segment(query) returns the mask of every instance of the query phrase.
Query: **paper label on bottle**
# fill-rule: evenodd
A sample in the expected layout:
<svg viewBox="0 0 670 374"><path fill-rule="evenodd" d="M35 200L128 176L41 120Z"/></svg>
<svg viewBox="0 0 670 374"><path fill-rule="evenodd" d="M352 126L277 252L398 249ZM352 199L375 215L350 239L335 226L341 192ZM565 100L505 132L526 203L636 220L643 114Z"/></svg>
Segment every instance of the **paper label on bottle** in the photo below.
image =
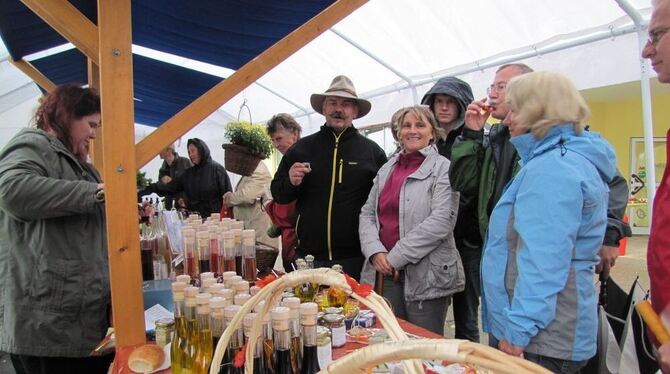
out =
<svg viewBox="0 0 670 374"><path fill-rule="evenodd" d="M320 369L321 368L327 368L332 361L332 348L330 342L327 344L317 346L317 356Z"/></svg>

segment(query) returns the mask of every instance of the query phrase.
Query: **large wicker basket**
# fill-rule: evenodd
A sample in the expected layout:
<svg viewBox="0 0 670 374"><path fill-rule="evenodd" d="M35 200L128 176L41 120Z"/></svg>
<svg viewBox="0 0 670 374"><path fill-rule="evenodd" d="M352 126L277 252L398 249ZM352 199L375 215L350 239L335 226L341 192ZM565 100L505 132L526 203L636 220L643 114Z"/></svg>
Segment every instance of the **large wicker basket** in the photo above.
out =
<svg viewBox="0 0 670 374"><path fill-rule="evenodd" d="M234 144L223 144L222 147L225 151L224 156L224 166L229 171L244 176L251 176L254 171L262 159L257 155L250 152L246 147Z"/></svg>
<svg viewBox="0 0 670 374"><path fill-rule="evenodd" d="M285 288L309 282L338 287L344 290L361 303L374 311L390 337L394 342L373 345L356 351L333 362L326 368L322 368L321 373L361 373L365 369L387 361L401 360L405 374L423 374L422 362L417 358L436 359L442 358L455 362L471 364L500 373L545 374L550 372L537 365L517 357L513 357L488 346L461 340L432 340L424 339L410 341L407 335L402 329L385 300L378 294L371 292L366 296L361 296L354 291L343 274L327 268L294 271L281 277L262 288L258 293L246 302L227 327L216 346L209 374L217 374L226 348L234 331L240 327L245 315L255 308L261 300L267 300L259 314L250 333L249 341L256 341L260 334L263 318L279 300ZM245 354L246 358L245 374L252 374L255 344L248 344Z"/></svg>

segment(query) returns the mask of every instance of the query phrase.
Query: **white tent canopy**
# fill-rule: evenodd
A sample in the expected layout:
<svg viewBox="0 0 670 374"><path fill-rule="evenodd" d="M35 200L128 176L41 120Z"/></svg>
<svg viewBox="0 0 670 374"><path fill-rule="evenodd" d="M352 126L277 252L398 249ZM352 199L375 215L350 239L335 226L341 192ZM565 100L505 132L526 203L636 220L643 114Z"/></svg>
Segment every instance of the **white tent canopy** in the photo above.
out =
<svg viewBox="0 0 670 374"><path fill-rule="evenodd" d="M646 26L650 13L650 0L449 0L371 0L339 23L293 55L228 102L186 136L198 136L210 143L215 157L222 157L219 145L223 142L223 125L231 119L237 118L240 106L246 100L255 122L265 121L278 112L292 113L303 126L306 134L314 132L323 122L323 117L314 113L309 103L309 94L325 91L334 75L345 74L352 79L360 96L367 98L373 102L371 114L355 122L357 127L386 122L398 107L418 102L433 82L446 75L455 75L470 83L477 98L484 97L486 87L491 83L496 67L505 62L522 61L539 70L554 70L568 75L581 90L641 80L641 67L639 35L646 34ZM40 92L32 82L3 58L7 53L3 45L0 55L0 147L15 132L28 123L30 113ZM136 53L225 77L231 74L231 70L139 48ZM139 124L136 131L138 139L153 129ZM635 24L624 8L640 16L639 25ZM148 164L149 169L156 168L158 163Z"/></svg>

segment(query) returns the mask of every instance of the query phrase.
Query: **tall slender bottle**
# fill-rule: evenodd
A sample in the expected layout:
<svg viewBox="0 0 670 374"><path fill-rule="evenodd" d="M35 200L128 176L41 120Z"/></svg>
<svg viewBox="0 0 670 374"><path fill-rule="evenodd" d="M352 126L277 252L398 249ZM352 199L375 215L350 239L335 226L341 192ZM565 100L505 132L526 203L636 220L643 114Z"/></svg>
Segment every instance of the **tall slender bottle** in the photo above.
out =
<svg viewBox="0 0 670 374"><path fill-rule="evenodd" d="M221 268L219 267L220 263L219 254L219 241L221 237L221 230L220 225L217 224L208 226L210 238L209 242L210 250L210 270L218 275L222 272Z"/></svg>
<svg viewBox="0 0 670 374"><path fill-rule="evenodd" d="M243 276L243 272L242 267L243 269L242 242L242 229L235 228L230 230L233 234L234 238L235 256L235 260L236 272L238 276Z"/></svg>
<svg viewBox="0 0 670 374"><path fill-rule="evenodd" d="M265 374L264 363L262 359L262 342L263 344L262 334L257 338L255 342L251 342L250 339L251 331L255 322L258 317L257 313L249 313L244 317L243 324L244 326L245 342L247 346L247 349L251 349L251 346L254 345L253 366L253 374Z"/></svg>
<svg viewBox="0 0 670 374"><path fill-rule="evenodd" d="M225 328L224 311L225 306L226 306L224 298L219 296L213 296L210 300L210 325L212 332L212 345L215 351L221 337L223 334Z"/></svg>
<svg viewBox="0 0 670 374"><path fill-rule="evenodd" d="M187 337L184 341L181 347L182 363L182 373L192 373L195 358L195 354L197 349L198 337L197 308L196 295L197 297L199 289L197 287L189 286L184 289L185 301L184 315L186 324Z"/></svg>
<svg viewBox="0 0 670 374"><path fill-rule="evenodd" d="M299 373L301 361L301 348L302 348L300 336L300 320L299 309L301 300L296 297L287 297L282 302L282 306L289 308L289 327L291 339L290 346L290 360L293 373Z"/></svg>
<svg viewBox="0 0 670 374"><path fill-rule="evenodd" d="M290 312L289 308L283 307L275 307L272 311L272 319L275 355L275 372L278 374L298 374L292 370L290 354L290 342L291 340L289 328L289 316Z"/></svg>
<svg viewBox="0 0 670 374"><path fill-rule="evenodd" d="M184 310L185 306L184 301L184 290L187 285L182 282L174 282L172 285L174 308L175 330L172 339L170 351L172 373L177 374L182 374L182 346L187 336L186 322L184 315Z"/></svg>
<svg viewBox="0 0 670 374"><path fill-rule="evenodd" d="M224 250L224 272L235 272L237 275L237 270L235 258L236 251L235 242L235 237L233 232L229 230L222 233L223 242Z"/></svg>
<svg viewBox="0 0 670 374"><path fill-rule="evenodd" d="M233 331L222 362L222 372L220 369L220 373L233 374L237 374L232 364L236 354L239 352L243 345L244 341L243 327L241 326ZM232 328L231 323L236 314L241 310L241 306L237 305L231 305L224 309L226 328Z"/></svg>
<svg viewBox="0 0 670 374"><path fill-rule="evenodd" d="M247 281L252 282L256 280L257 270L255 247L255 229L247 229L242 231L242 240L243 262L244 263L243 270L243 279Z"/></svg>
<svg viewBox="0 0 670 374"><path fill-rule="evenodd" d="M210 272L210 236L209 231L199 231L196 236L197 236L198 259L201 272Z"/></svg>
<svg viewBox="0 0 670 374"><path fill-rule="evenodd" d="M196 243L196 234L195 230L191 229L183 229L182 232L184 253L185 269L186 274L190 275L193 279L197 278L200 272L197 258Z"/></svg>
<svg viewBox="0 0 670 374"><path fill-rule="evenodd" d="M265 374L274 374L275 372L274 352L273 335L273 331L271 323L271 313L266 313L263 318L262 325L262 332L261 336L263 341L262 347L263 351L262 355L264 364ZM266 302L264 299L258 303L254 309L254 312L261 313Z"/></svg>
<svg viewBox="0 0 670 374"><path fill-rule="evenodd" d="M302 355L301 374L316 374L320 369L318 361L317 348L317 337L316 332L318 308L317 303L304 303L300 305L300 318L302 329L303 346Z"/></svg>
<svg viewBox="0 0 670 374"><path fill-rule="evenodd" d="M210 294L204 293L197 296L197 316L199 329L198 334L198 343L193 366L193 374L208 374L213 355L213 345L212 331L210 325L210 312L209 303L211 298Z"/></svg>

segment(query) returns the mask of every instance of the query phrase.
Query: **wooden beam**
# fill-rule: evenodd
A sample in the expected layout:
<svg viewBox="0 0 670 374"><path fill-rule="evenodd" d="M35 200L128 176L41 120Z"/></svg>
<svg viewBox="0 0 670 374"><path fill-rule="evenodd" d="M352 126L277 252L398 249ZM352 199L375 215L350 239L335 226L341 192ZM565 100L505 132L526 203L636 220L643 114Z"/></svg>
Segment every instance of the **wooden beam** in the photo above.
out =
<svg viewBox="0 0 670 374"><path fill-rule="evenodd" d="M96 132L96 137L90 145L89 153L93 163L99 171L104 172L103 151L104 136L102 131L100 130ZM100 72L97 64L89 58L87 62L88 81L89 87L96 89L99 93L100 87ZM103 180L105 179L103 174Z"/></svg>
<svg viewBox="0 0 670 374"><path fill-rule="evenodd" d="M100 55L99 62L102 124L101 128L105 143L103 148L108 250L113 313L117 347L121 348L144 343L145 339L141 267L139 247L139 231L137 218L136 191L136 171L134 153L134 119L131 32L131 0L98 0L98 15Z"/></svg>
<svg viewBox="0 0 670 374"><path fill-rule="evenodd" d="M25 5L41 18L56 31L73 44L83 53L89 58L98 63L99 54L98 49L98 33L96 25L92 22L67 0L21 0Z"/></svg>
<svg viewBox="0 0 670 374"><path fill-rule="evenodd" d="M20 70L30 78L38 85L43 89L48 92L53 91L57 86L52 82L29 62L22 59L18 61L13 60L12 58L8 58L9 62Z"/></svg>
<svg viewBox="0 0 670 374"><path fill-rule="evenodd" d="M335 3L276 43L258 56L247 63L229 77L215 86L167 121L156 130L142 140L136 147L136 167L142 167L157 155L160 150L194 127L222 105L280 63L358 8L367 2L367 0L340 0Z"/></svg>

